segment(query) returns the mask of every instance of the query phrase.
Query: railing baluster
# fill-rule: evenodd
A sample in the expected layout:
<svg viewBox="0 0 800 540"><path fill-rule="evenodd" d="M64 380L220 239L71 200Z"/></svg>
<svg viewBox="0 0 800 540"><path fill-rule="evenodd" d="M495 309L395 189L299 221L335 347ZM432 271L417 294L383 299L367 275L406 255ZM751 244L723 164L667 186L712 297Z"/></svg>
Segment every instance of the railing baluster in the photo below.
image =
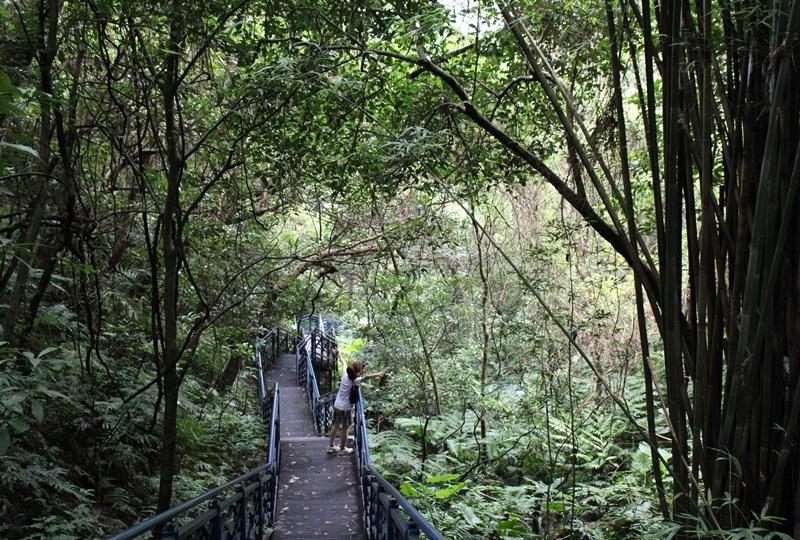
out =
<svg viewBox="0 0 800 540"><path fill-rule="evenodd" d="M257 497L256 508L256 529L257 533L256 538L260 539L264 537L265 533L265 518L267 514L267 510L264 504L264 477L260 474L257 481L258 483L256 490Z"/></svg>
<svg viewBox="0 0 800 540"><path fill-rule="evenodd" d="M239 520L238 527L240 531L239 538L244 539L248 538L247 508L247 494L245 485L243 484L237 488L237 492L241 494L241 498L239 502ZM234 531L237 529L234 526Z"/></svg>
<svg viewBox="0 0 800 540"><path fill-rule="evenodd" d="M172 540L178 538L178 531L175 525L171 523L167 523L169 524L164 525L161 532L161 540Z"/></svg>
<svg viewBox="0 0 800 540"><path fill-rule="evenodd" d="M214 499L209 504L209 509L214 512L214 516L212 517L210 534L212 539L217 540L223 540L222 530L223 528L223 523L222 512L218 500Z"/></svg>

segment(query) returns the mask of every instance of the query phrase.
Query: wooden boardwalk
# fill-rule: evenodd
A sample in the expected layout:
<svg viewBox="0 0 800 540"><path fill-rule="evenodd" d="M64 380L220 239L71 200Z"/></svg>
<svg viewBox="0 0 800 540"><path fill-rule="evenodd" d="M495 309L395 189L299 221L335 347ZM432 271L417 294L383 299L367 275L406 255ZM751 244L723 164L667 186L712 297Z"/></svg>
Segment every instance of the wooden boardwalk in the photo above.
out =
<svg viewBox="0 0 800 540"><path fill-rule="evenodd" d="M361 506L355 454L345 457L326 453L327 438L316 436L305 388L297 387L294 355L281 354L270 372L270 377L280 383L281 454L280 482L278 492L278 511L273 538L281 540L286 539L308 540L322 538L334 540L351 540L365 538L361 514Z"/></svg>

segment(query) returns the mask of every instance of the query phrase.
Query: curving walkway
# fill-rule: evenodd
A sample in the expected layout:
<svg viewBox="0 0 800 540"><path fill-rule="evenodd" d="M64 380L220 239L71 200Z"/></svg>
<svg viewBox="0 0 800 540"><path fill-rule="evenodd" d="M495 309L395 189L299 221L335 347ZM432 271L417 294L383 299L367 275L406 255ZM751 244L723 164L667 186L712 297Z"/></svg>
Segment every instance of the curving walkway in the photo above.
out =
<svg viewBox="0 0 800 540"><path fill-rule="evenodd" d="M305 389L297 386L294 354L280 354L269 375L280 384L281 458L280 484L278 489L277 516L273 538L305 540L324 538L335 540L351 540L365 538L362 520L361 502L355 454L345 457L325 453L328 438L316 436L313 419Z"/></svg>

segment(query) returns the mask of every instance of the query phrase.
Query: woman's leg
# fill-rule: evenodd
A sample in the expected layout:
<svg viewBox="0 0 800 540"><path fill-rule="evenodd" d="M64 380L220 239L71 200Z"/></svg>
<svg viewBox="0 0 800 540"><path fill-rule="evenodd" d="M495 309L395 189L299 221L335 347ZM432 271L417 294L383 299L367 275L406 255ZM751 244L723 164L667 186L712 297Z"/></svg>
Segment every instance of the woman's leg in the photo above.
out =
<svg viewBox="0 0 800 540"><path fill-rule="evenodd" d="M334 446L334 444L339 425L337 424L339 423L334 423L330 431L330 437L329 446Z"/></svg>
<svg viewBox="0 0 800 540"><path fill-rule="evenodd" d="M340 450L344 450L346 448L347 436L349 425L347 422L342 422L341 427L341 443Z"/></svg>

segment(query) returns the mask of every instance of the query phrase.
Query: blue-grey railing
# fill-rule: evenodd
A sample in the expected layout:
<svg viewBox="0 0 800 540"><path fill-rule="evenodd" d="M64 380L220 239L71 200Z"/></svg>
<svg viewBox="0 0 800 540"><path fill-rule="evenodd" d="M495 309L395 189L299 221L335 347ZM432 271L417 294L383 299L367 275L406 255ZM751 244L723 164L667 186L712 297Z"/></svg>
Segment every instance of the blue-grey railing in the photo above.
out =
<svg viewBox="0 0 800 540"><path fill-rule="evenodd" d="M300 337L295 351L296 357L296 372L298 385L306 388L317 434L323 434L329 431L332 424L333 408L336 393L332 387L333 383L332 376L336 371L338 360L338 350L335 338L325 332L326 320L318 313L295 317L295 329Z"/></svg>
<svg viewBox="0 0 800 540"><path fill-rule="evenodd" d="M359 390L359 397L355 409L355 443L361 492L363 518L367 537L372 540L409 539L420 538L421 534L432 540L444 540L442 534L428 522L401 493L378 472L371 464L363 399Z"/></svg>
<svg viewBox="0 0 800 540"><path fill-rule="evenodd" d="M333 405L337 391L331 391L321 394L316 372L314 359L319 352L322 342L319 332L315 329L301 339L296 346L296 369L298 381L298 385L305 387L307 392L317 435L327 434L332 425Z"/></svg>
<svg viewBox="0 0 800 540"><path fill-rule="evenodd" d="M289 349L293 343L293 333L277 327L255 343L254 354L257 370L258 392L260 412L269 436L269 444L266 463L225 484L139 523L109 538L109 540L129 540L145 535L159 536L163 539L206 539L210 540L245 539L258 539L268 537L276 517L280 462L280 391L277 381L270 397L263 372L274 362L283 345L283 350Z"/></svg>
<svg viewBox="0 0 800 540"><path fill-rule="evenodd" d="M156 535L160 531L161 539L208 539L219 540L233 538L262 538L268 535L276 516L278 477L280 467L279 404L279 388L276 382L270 418L270 443L267 463L227 483L155 516L113 536L108 540L127 540L150 534ZM197 516L187 521L180 519L193 513ZM208 503L204 512L202 505Z"/></svg>
<svg viewBox="0 0 800 540"><path fill-rule="evenodd" d="M359 390L359 397L355 407L355 443L362 502L362 515L368 540L417 539L422 535L432 540L443 540L444 538L414 507L403 495L376 470L371 463L363 399ZM323 403L326 396L320 396L316 381L313 357L313 339L314 329L325 328L325 323L320 316L307 316L296 319L296 328L306 334L298 344L296 351L296 358L298 369L298 380L303 373L303 380L297 384L305 384L312 404L312 410L318 434L323 434L331 428L334 392L329 393L329 402ZM301 321L310 321L318 317L318 323L313 326L307 325L308 330L301 325ZM335 337L326 336L334 341L335 348Z"/></svg>
<svg viewBox="0 0 800 540"><path fill-rule="evenodd" d="M295 327L298 333L309 334L315 329L320 329L325 330L323 318L320 314L307 314L309 315L297 316L295 318Z"/></svg>
<svg viewBox="0 0 800 540"><path fill-rule="evenodd" d="M255 353L255 359L257 370L258 394L259 402L262 418L266 421L269 416L268 411L270 402L267 396L267 391L265 381L265 373L274 363L281 352L291 352L294 347L295 336L293 331L287 329L281 326L277 326L262 337L256 340L254 347Z"/></svg>
<svg viewBox="0 0 800 540"><path fill-rule="evenodd" d="M275 507L270 500L277 484L276 476L272 473L274 465L265 464L228 483L158 515L152 517L110 538L110 540L126 540L157 533L160 529L162 539L212 539L235 538L261 538L267 534L275 515ZM203 503L208 503L206 511L187 523L181 525L175 524L182 516L199 511Z"/></svg>

